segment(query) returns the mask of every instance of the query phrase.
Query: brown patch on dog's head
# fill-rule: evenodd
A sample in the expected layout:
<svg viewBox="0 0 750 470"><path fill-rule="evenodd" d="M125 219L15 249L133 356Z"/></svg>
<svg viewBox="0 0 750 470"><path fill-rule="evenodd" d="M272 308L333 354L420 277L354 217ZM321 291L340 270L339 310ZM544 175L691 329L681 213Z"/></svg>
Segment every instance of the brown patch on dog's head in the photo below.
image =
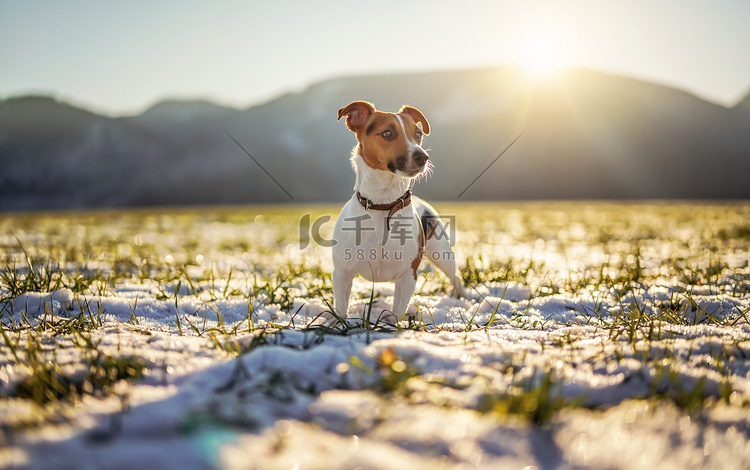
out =
<svg viewBox="0 0 750 470"><path fill-rule="evenodd" d="M425 135L430 135L430 127L429 123L421 111L416 108L409 106L402 106L398 113L403 114L410 116L415 123L420 123L422 127L422 130Z"/></svg>
<svg viewBox="0 0 750 470"><path fill-rule="evenodd" d="M346 126L355 133L359 144L357 151L371 168L390 172L405 177L414 177L424 170L428 156L421 146L423 134L429 134L429 122L418 109L404 105L398 113L389 113L376 110L372 104L364 101L355 101L338 111L338 117L347 116Z"/></svg>

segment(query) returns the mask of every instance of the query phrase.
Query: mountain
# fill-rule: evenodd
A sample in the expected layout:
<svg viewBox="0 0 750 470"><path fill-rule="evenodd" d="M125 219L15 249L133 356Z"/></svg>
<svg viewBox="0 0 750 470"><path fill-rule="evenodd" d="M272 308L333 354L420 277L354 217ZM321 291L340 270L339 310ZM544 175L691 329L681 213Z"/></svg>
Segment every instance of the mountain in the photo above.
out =
<svg viewBox="0 0 750 470"><path fill-rule="evenodd" d="M3 170L0 174L0 209L24 209L86 207L104 205L119 206L129 204L132 184L121 179L119 175L131 175L138 178L136 186L147 183L141 175L140 165L146 157L158 158L161 150L158 141L147 135L117 124L114 120L62 103L48 97L28 96L0 101L0 166Z"/></svg>
<svg viewBox="0 0 750 470"><path fill-rule="evenodd" d="M379 109L395 111L404 103L420 108L431 123L432 133L426 139L435 168L433 176L417 185L416 192L432 200L453 200L523 131L520 139L467 190L461 199L658 198L750 198L750 97L731 109L719 106L677 89L624 77L585 70L570 70L555 80L533 82L517 69L500 67L484 69L339 78L317 83L300 92L286 94L261 105L240 111L203 101L171 101L160 103L138 116L107 118L47 97L29 96L0 100L0 210L10 210L159 205L277 202L294 201L345 201L351 193L354 177L347 158L356 139L336 117L336 110L354 100L373 101ZM248 156L233 140L235 138L252 157Z"/></svg>
<svg viewBox="0 0 750 470"><path fill-rule="evenodd" d="M750 115L750 91L745 97L734 106L734 109L744 113L749 113Z"/></svg>
<svg viewBox="0 0 750 470"><path fill-rule="evenodd" d="M207 117L216 118L236 114L237 110L231 108L220 106L205 100L166 100L158 103L150 108L140 115L140 119L146 121L158 121L162 120L180 122L188 122L201 117Z"/></svg>

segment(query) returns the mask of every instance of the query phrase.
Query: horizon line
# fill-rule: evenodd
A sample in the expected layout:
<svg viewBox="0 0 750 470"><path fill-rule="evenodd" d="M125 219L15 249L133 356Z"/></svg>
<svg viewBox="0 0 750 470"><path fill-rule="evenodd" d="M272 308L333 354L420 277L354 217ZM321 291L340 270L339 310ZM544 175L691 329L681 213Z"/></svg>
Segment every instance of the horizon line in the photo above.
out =
<svg viewBox="0 0 750 470"><path fill-rule="evenodd" d="M319 84L331 81L370 77L382 77L400 75L411 75L470 72L505 68L524 73L523 66L511 64L496 64L496 65L400 70L385 71L372 73L331 75L325 78L313 79L300 87L283 90L245 105L228 104L225 100L213 97L208 93L178 96L165 94L141 107L140 111L126 112L109 111L97 105L91 104L60 92L48 90L36 90L32 89L10 92L0 95L0 102L15 99L34 97L50 98L57 102L98 115L114 119L137 117L164 103L178 103L201 102L234 111L242 112L269 103L287 95L301 93ZM559 69L556 76L578 71L590 72L633 80L683 92L705 102L727 109L733 109L750 97L750 87L730 103L725 103L720 100L709 97L702 93L677 85L632 74L584 66L564 66Z"/></svg>

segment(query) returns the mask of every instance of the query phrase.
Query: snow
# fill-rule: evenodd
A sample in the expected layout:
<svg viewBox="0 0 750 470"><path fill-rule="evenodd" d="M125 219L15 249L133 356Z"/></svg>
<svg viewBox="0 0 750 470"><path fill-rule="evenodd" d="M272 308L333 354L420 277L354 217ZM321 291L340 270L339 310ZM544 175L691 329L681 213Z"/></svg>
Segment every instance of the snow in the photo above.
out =
<svg viewBox="0 0 750 470"><path fill-rule="evenodd" d="M662 325L662 338L633 344L610 338L610 330L601 325L573 325L582 309L593 308L594 301L568 295L530 298L524 287L489 285L476 289L487 296L459 300L444 296L421 296L416 299L430 314L422 331L365 332L361 329L342 336L292 328L262 335L266 344L234 359L213 346L205 333L199 336L182 321L183 336L179 336L174 301L149 298L146 291L130 284L113 297L75 296L71 311L59 310L66 317L75 316L80 305L103 313L105 326L93 332L105 352L144 356L150 365L146 376L129 388L125 410L117 399L90 400L76 410L75 424L26 435L3 458L34 468L135 468L407 468L528 468L745 468L750 461L749 416L743 407L721 405L695 420L666 401L637 399L650 396L656 387L665 394L694 390L700 381L703 394L719 398L724 376L715 362L723 353L735 392L742 396L750 396L746 351L750 343L750 326L744 323L735 327ZM582 401L581 406L563 410L548 424L539 428L521 419L481 411L484 403L520 384L533 388L547 373L556 377L554 393L565 399ZM247 302L240 299L205 302L185 296L177 302L180 315L202 329L218 328L218 314L226 325L247 321ZM376 393L383 378L379 358L391 353L416 373L404 383L410 392L393 396ZM748 300L707 293L693 296L697 310L728 316L734 307L747 309ZM291 322L289 313L259 302L253 306L257 324ZM299 327L315 322L324 305L297 300L293 309ZM664 298L664 288L641 289L622 302L650 302ZM235 335L225 341L246 348L259 332ZM11 402L4 405L4 421L12 423L13 415L25 413ZM493 315L500 319L487 328L465 330L471 316L474 325L485 325ZM26 294L23 300L64 298L64 295ZM620 302L597 300L601 310L615 311ZM5 367L6 380L12 382L21 371ZM668 368L672 377L660 376L654 362ZM38 308L26 311L37 319L45 316ZM537 320L544 328L524 329ZM512 292L512 300L501 299L502 293ZM138 326L126 323L135 314Z"/></svg>
<svg viewBox="0 0 750 470"><path fill-rule="evenodd" d="M750 469L750 325L742 313L750 309L748 251L734 250L723 259L727 266L710 285L689 285L671 276L657 276L624 290L618 285L589 285L579 290L544 290L551 277L572 278L608 260L600 248L572 244L566 255L553 242L534 238L523 244L498 234L497 241L483 245L485 259L509 259L533 267L545 266L545 276L529 276L529 281L486 282L472 286L465 298L455 299L440 292L437 274L425 274L412 301L412 320L367 331L361 317L372 294L371 324L387 316L394 288L356 279L348 326L332 326L325 299L294 279L285 285L290 295L289 306L254 286L251 270L232 279L200 280L200 266L187 266L196 286L143 279L121 280L108 290L28 292L0 305L3 325L22 329L11 341L28 341L23 325L35 327L83 316L102 325L87 333L99 352L115 357L140 357L147 364L143 378L117 384L108 396L84 395L75 406L50 407L46 423L31 425L40 412L10 392L31 370L15 360L7 347L1 347L0 466L18 468L70 468L387 469L479 468ZM46 356L73 374L84 372L84 352L69 336L38 332ZM330 271L325 252L304 254L290 247L266 255L280 265L319 258L322 269ZM665 249L643 243L642 269L659 273ZM201 236L212 238L237 227L212 223ZM135 243L154 243L161 234L144 230ZM199 261L229 264L205 251ZM583 228L572 226L565 237L581 239ZM463 233L466 251L473 248L472 233ZM665 311L681 317L670 322ZM275 239L259 230L259 238ZM241 295L222 295L233 289Z"/></svg>
<svg viewBox="0 0 750 470"><path fill-rule="evenodd" d="M40 315L46 312L58 314L69 312L72 308L73 296L73 292L69 289L65 288L56 290L50 293L27 292L16 297L12 300L12 309L20 314L20 312L24 312L30 315Z"/></svg>

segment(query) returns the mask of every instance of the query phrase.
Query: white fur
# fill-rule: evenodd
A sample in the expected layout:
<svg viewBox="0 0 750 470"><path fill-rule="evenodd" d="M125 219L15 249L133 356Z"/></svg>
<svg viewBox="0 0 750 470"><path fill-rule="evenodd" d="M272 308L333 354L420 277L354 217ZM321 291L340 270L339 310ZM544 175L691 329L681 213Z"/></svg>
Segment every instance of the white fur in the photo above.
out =
<svg viewBox="0 0 750 470"><path fill-rule="evenodd" d="M412 178L402 174L372 168L367 165L356 146L352 154L351 160L356 176L355 193L343 208L335 225L333 237L335 243L332 250L334 267L333 275L334 307L338 316L347 317L353 277L360 275L371 281L378 282L395 281L392 313L398 318L404 318L416 284L415 273L411 263L418 254L420 229L416 209L423 201L413 196L411 204L395 213L391 220L391 232L386 232L386 219L389 211L365 210L356 197L357 190L364 197L377 204L393 202L403 195L409 187ZM464 291L456 274L455 258L433 262L429 254L438 250L452 252L449 241L444 240L428 240L426 248L427 258L447 274L454 286L454 294L458 295ZM360 223L360 240L357 244L355 219L365 217ZM395 228L398 223L402 232L414 235L400 238Z"/></svg>
<svg viewBox="0 0 750 470"><path fill-rule="evenodd" d="M402 133L405 137L406 139L409 144L409 153L410 153L418 148L419 146L413 142L411 140L407 134L404 122L404 117L398 114L396 114L396 118L397 117L400 124Z"/></svg>
<svg viewBox="0 0 750 470"><path fill-rule="evenodd" d="M359 191L361 195L365 197L376 204L388 203L396 200L404 194L409 187L410 181L405 175L401 176L388 171L375 170L368 166L359 152L357 145L352 152L351 161L356 177L354 189L355 193Z"/></svg>

